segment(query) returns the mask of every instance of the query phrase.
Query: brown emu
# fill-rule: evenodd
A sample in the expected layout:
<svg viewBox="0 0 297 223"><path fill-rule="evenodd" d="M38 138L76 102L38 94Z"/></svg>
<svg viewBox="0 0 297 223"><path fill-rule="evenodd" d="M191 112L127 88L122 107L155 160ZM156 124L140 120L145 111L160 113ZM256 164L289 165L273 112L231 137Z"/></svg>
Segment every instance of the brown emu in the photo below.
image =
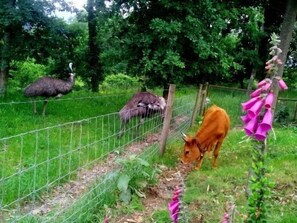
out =
<svg viewBox="0 0 297 223"><path fill-rule="evenodd" d="M149 92L138 92L130 99L120 111L119 114L121 121L121 129L119 133L119 137L120 136L124 133L125 129L126 126L133 117L140 117L140 121L137 127L138 129L140 125L144 120L146 118L150 118L153 114L160 113L163 119L164 117L166 106L166 102L164 98L153 94Z"/></svg>
<svg viewBox="0 0 297 223"><path fill-rule="evenodd" d="M27 86L24 91L24 95L27 97L36 97L40 96L45 98L44 100L42 114L44 117L47 104L50 97L55 97L59 98L63 95L67 94L71 91L75 81L74 78L74 74L72 68L72 63L69 63L69 69L70 71L68 79L64 80L59 79L51 77L43 77L38 79L34 82ZM36 106L36 101L34 101L33 104L33 111L35 115L37 113Z"/></svg>

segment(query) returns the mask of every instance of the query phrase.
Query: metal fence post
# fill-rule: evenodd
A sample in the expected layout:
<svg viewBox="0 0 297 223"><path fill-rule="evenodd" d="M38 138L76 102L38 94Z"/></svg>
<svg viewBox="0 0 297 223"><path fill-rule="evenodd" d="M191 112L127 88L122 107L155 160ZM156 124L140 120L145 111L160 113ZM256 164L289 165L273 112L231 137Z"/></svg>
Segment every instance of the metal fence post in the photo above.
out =
<svg viewBox="0 0 297 223"><path fill-rule="evenodd" d="M170 84L169 89L168 99L167 102L165 116L163 124L163 126L160 141L160 154L163 155L165 151L166 143L170 128L170 124L172 116L172 107L174 99L175 90L175 86L174 84Z"/></svg>

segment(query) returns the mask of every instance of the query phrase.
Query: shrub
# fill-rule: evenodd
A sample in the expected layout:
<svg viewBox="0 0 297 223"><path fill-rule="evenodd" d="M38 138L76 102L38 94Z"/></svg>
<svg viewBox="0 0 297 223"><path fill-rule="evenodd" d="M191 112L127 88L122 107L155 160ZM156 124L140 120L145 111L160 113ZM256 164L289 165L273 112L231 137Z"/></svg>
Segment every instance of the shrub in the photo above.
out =
<svg viewBox="0 0 297 223"><path fill-rule="evenodd" d="M138 88L140 84L139 83L139 79L135 77L133 77L120 73L118 74L108 75L103 82L101 86L100 90L104 92L113 93L120 91L127 90L127 89L134 90Z"/></svg>
<svg viewBox="0 0 297 223"><path fill-rule="evenodd" d="M21 90L30 83L32 82L38 78L44 76L47 72L47 67L43 65L39 64L36 63L34 59L32 59L28 58L27 60L23 61L13 61L12 63L12 67L10 75L9 83L10 91L19 91Z"/></svg>

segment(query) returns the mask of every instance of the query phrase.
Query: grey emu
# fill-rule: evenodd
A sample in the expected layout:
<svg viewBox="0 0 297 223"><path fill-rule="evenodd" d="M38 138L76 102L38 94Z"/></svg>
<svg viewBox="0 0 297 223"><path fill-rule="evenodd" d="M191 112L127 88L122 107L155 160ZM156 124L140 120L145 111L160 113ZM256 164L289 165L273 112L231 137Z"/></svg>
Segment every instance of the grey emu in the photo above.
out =
<svg viewBox="0 0 297 223"><path fill-rule="evenodd" d="M72 67L72 63L69 63L69 69L70 71L69 76L67 80L63 80L51 77L43 77L38 79L34 82L27 86L24 91L24 95L27 97L36 97L40 96L45 98L44 100L42 114L44 117L45 113L46 107L48 103L48 99L51 97L55 97L59 98L63 95L67 94L71 91L73 86L75 82L74 75ZM36 101L34 101L33 107L33 111L35 115L37 113L36 106Z"/></svg>
<svg viewBox="0 0 297 223"><path fill-rule="evenodd" d="M154 114L156 113L160 113L163 119L164 117L166 106L166 102L164 98L153 94L149 92L138 92L131 98L119 112L119 114L121 121L121 131L120 129L119 136L120 136L124 133L125 129L126 126L133 117L140 117L140 121L137 127L138 128L145 118L149 118L150 117Z"/></svg>

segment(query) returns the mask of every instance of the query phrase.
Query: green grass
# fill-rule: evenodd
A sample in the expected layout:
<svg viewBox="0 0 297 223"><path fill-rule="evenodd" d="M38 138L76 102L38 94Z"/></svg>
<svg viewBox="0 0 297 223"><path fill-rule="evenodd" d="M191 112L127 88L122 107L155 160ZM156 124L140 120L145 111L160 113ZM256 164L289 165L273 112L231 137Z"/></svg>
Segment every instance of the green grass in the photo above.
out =
<svg viewBox="0 0 297 223"><path fill-rule="evenodd" d="M233 129L224 141L219 158L219 166L216 170L211 168L211 162L206 155L204 159L201 170L198 171L194 170L189 174L186 180L186 190L184 198L187 214L193 223L201 214L206 222L220 222L224 212L225 204L231 197L234 198L237 208L239 212L236 216L236 222L243 222L243 217L247 212L247 199L245 191L247 185L248 171L252 164L251 155L252 148L250 142L238 143L243 140L244 133L237 129ZM268 176L275 184L272 193L271 207L268 222L296 222L297 213L296 189L297 185L297 174L295 170L297 165L297 150L296 129L292 127L290 128L276 128L275 131L277 138L276 142L270 136L268 147L269 151L268 156L268 166L272 169ZM182 142L167 146L169 147L163 159L163 163L171 165L176 162L175 156L181 156ZM189 132L194 132L195 126Z"/></svg>

